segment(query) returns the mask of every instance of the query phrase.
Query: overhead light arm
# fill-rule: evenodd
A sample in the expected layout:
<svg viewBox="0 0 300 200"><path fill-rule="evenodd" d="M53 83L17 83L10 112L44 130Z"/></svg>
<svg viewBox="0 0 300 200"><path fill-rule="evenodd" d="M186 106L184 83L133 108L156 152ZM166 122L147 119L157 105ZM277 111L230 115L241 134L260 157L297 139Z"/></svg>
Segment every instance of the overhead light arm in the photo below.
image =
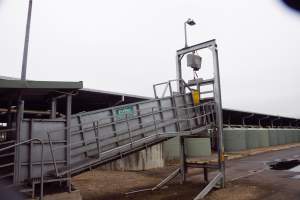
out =
<svg viewBox="0 0 300 200"><path fill-rule="evenodd" d="M188 20L184 22L184 26L185 40L185 47L187 47L188 46L187 41L187 31L186 24L187 24L191 26L195 25L196 24L195 21L189 18Z"/></svg>

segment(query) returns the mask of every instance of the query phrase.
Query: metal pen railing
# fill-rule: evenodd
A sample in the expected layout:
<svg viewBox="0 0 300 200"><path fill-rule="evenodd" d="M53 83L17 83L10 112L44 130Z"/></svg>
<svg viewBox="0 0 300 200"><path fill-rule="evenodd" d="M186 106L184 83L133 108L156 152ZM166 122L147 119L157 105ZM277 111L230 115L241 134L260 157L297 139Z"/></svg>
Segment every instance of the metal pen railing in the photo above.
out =
<svg viewBox="0 0 300 200"><path fill-rule="evenodd" d="M41 173L40 182L40 198L41 200L43 199L44 191L44 155L44 144L42 140L37 138L32 138L34 139L31 139L11 145L7 147L3 148L0 149L0 152L10 149L18 147L24 144L30 143L34 141L36 141L40 143L41 145L41 168L40 175Z"/></svg>
<svg viewBox="0 0 300 200"><path fill-rule="evenodd" d="M8 139L7 136L8 138L9 134L14 132L17 130L15 128L12 128L8 129L0 129L0 144Z"/></svg>
<svg viewBox="0 0 300 200"><path fill-rule="evenodd" d="M90 122L93 126L85 128L79 132L85 131L89 131L93 129L95 130L95 137L93 137L88 140L75 143L68 144L60 147L54 148L52 142L50 135L51 132L47 132L50 144L51 154L55 170L57 176L61 175L58 170L54 153L54 151L58 149L65 148L86 142L94 142L88 144L94 144L96 141L98 153L98 159L103 156L107 153L113 150L119 150L129 145L132 147L135 143L139 142L139 140L133 142L133 137L138 136L136 135L131 135L134 131L142 129L141 128L142 125L145 129L145 123L139 123L133 127L129 127L129 122L132 118L129 119L126 115L125 120L117 121L111 123L101 124L101 126L99 122L104 119L102 119ZM121 123L119 122L124 122L128 125L124 130L120 130L115 132L119 137L118 132L123 132L129 134L129 138L122 139L124 140L130 139L130 143L125 145L113 148L104 152L100 151L101 142L99 138L99 131L97 134L96 130L101 130L99 129L114 124ZM152 107L150 114L146 116L153 116L153 122L146 125L152 126L154 129L147 130L147 132L156 132L151 137L155 135L159 138L159 135L163 135L165 133L159 133L159 128L161 130L160 123L165 122L172 120L171 125L177 122L190 121L200 119L206 119L210 116L211 120L204 120L206 126L208 121L214 122L214 111L213 106L214 102L207 102L196 106L189 107L183 108L173 107L167 110L187 110L191 109L194 110L198 108L205 107L205 106L210 108L210 112L204 112L204 114L195 117L184 119L178 119L178 118L174 120L173 118L166 120L160 120L158 121L155 117L156 114L163 112L162 110L154 111L156 107ZM146 132L142 132L138 135L143 135ZM189 129L192 130L192 128L190 125ZM59 131L65 130L64 128ZM57 133L57 130L53 131ZM137 117L142 117L141 115ZM97 125L95 128L95 123ZM150 113L146 113L145 115ZM76 127L80 125L74 126ZM149 137L146 138L149 139Z"/></svg>

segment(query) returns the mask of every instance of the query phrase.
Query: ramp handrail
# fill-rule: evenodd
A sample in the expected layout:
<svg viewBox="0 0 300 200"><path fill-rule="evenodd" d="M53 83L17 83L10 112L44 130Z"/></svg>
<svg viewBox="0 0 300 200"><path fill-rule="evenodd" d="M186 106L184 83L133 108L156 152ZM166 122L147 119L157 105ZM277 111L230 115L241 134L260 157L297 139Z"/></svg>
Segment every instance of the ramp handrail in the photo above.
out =
<svg viewBox="0 0 300 200"><path fill-rule="evenodd" d="M210 102L201 103L199 106L181 107L171 107L161 108L158 106L156 106L140 110L140 112L142 111L149 110L150 112L141 115L137 115L140 113L138 112L133 112L133 116L135 117L130 117L130 119L137 119L140 117L151 116L151 110L153 109L157 110L155 114L162 113L160 112L172 110L175 108L179 110L181 109L183 110L194 109L201 106L209 104L209 105L213 105L216 104L212 101L208 101ZM64 131L70 128L70 129L79 127L80 126L90 124L93 122L111 119L114 119L115 117L114 115L110 115L110 116L105 117L95 121L88 121L77 125L73 125L69 127L66 127L52 130L47 132L51 134L52 133ZM116 120L115 122L111 122L105 123L99 128L111 125L116 123ZM121 119L117 121L118 123L125 122L126 122L126 119Z"/></svg>
<svg viewBox="0 0 300 200"><path fill-rule="evenodd" d="M33 138L31 139L17 143L13 145L7 146L9 147L2 148L1 147L0 152L13 148L15 148L24 144L30 143L34 141L36 141L40 143L42 148L41 151L41 172L40 170L41 175L40 180L41 178L40 195L40 199L42 200L43 198L44 190L43 192L44 186L44 158L43 154L44 150L44 144L42 140L37 138Z"/></svg>
<svg viewBox="0 0 300 200"><path fill-rule="evenodd" d="M181 134L186 133L184 134L191 133L192 130L189 131L167 132L161 132L163 133L156 132L155 134L145 137L141 139L130 142L121 146L116 147L112 149L107 150L103 152L98 152L98 156L100 153L100 156L105 156L105 155L114 151L119 151L124 148L128 146L132 146L133 144L140 143L143 141L146 141L152 138L156 137L163 136L163 138L169 137L174 137L180 134L181 132ZM58 172L58 171L57 167L55 170L57 176L61 176L73 170L73 169L68 170L62 173ZM53 151L62 148L66 148L69 146L75 145L79 143L73 143L68 145L67 145L53 149ZM204 117L210 114L211 113L207 113L193 118L194 119L198 119L199 118ZM94 137L87 140L85 142L89 141L93 141L97 140L97 137ZM178 121L183 121L192 120L192 119L178 119ZM102 160L98 157L99 158L95 158L95 161L100 161ZM54 163L57 161L55 160L52 162ZM157 129L155 129L151 131L155 131ZM207 127L207 123L206 121L206 125ZM83 164L85 165L89 164L87 163L88 164ZM166 137L165 136L166 134Z"/></svg>
<svg viewBox="0 0 300 200"><path fill-rule="evenodd" d="M165 111L168 111L176 109L179 110L184 110L195 109L206 106L207 105L213 106L215 103L210 101L211 102L206 102L196 106L186 107L169 107L160 109L159 107L152 107L147 109L152 110L148 113L147 113L126 119L126 116L125 119L124 119L112 122L105 123L98 127L101 128L112 125L118 123L127 122L128 120L132 120L137 119L141 117L150 116L161 113ZM71 126L45 132L48 134L48 135L52 133L65 131L66 130L70 128L71 129L76 128L80 126L85 125L92 124L96 122L100 122L104 120L115 118L115 116L111 116L103 118L102 118L98 120L87 121L87 122L76 125ZM77 130L79 131L72 131L73 134L72 135L76 134L78 132L82 132L82 130ZM137 124L140 125L142 125L142 123ZM154 112L154 109L155 110L157 111ZM90 127L91 129L94 127ZM88 128L83 128L86 129Z"/></svg>
<svg viewBox="0 0 300 200"><path fill-rule="evenodd" d="M188 88L191 93L192 91L192 90L188 85L183 79L174 79L172 80L171 80L159 83L153 85L153 89L155 98L161 98L165 97L166 92L169 87L169 89L170 95L173 96L172 83L173 82L178 82L179 85L183 84L184 88ZM161 86L159 85L165 85L165 87L163 91L163 93L161 97L158 97L157 92L157 86Z"/></svg>
<svg viewBox="0 0 300 200"><path fill-rule="evenodd" d="M141 141L132 141L132 137L131 133L140 129L142 125L144 129L146 123L147 123L148 127L153 127L154 129L147 130L139 134L142 134L153 131L157 133L147 137L147 139L152 138L155 136L158 137L164 134L168 134L167 132L159 133L158 130L167 125L160 126L160 123L163 122L168 123L166 122L174 121L171 123L178 123L186 121L190 121L204 118L205 124L206 126L208 121L210 121L211 125L214 121L214 102L208 102L195 106L187 107L181 108L183 107L169 107L164 110L184 110L193 109L195 110L206 106L210 106L210 112L205 111L204 114L194 117L183 119L178 118L176 119L173 118L165 120L157 120L154 115L164 112L157 107L153 107L152 106L151 112L135 117L138 118L144 115L149 116L153 115L153 122L149 123L150 122L143 123L139 123L133 127L129 127L128 121L135 119L135 118L130 118L126 115L125 120L116 121L103 124L99 126L99 122L103 120L103 117L102 119L89 122L91 125L91 127L87 127L82 130L76 131L72 131L71 136L78 132L87 131L95 131L95 137L90 138L87 140L77 142L65 145L55 148L53 148L52 140L50 134L59 131L66 130L68 127L59 130L51 131L47 132L49 140L51 153L52 158L56 174L57 177L62 175L58 170L54 153L55 150L68 147L74 145L88 143L92 141L98 145L99 141L100 143L99 136L99 132L96 132L96 130L114 124L119 123L126 122L127 126L123 129L113 132L118 133L122 132L124 134L129 134L129 138L125 138L130 140L130 142L121 146L115 147L111 149L101 152L97 145L98 155L98 160L102 160L99 158L109 152L115 151L123 148L129 145L133 146L132 145ZM209 115L213 116L211 120L206 120ZM82 124L78 125L72 127L82 126ZM155 108L158 110L154 112ZM190 132L192 128L190 125ZM145 137L141 139L146 139ZM97 127L94 125L97 124ZM180 132L178 129L178 133ZM172 134L174 135L174 131Z"/></svg>

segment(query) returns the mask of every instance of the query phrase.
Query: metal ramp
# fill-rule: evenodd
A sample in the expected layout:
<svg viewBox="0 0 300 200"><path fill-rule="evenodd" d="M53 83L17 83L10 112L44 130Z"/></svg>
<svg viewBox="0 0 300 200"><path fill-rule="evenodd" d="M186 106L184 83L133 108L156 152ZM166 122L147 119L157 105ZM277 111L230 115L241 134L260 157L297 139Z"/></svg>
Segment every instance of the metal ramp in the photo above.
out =
<svg viewBox="0 0 300 200"><path fill-rule="evenodd" d="M198 134L214 126L214 101L209 101L194 107L192 100L191 93L180 94L159 99L155 99L127 105L123 106L112 107L107 109L77 114L72 116L71 125L73 126L57 130L47 132L49 140L52 162L54 165L54 170L47 172L58 177L70 174L77 173L90 167L112 161L130 153L134 152L176 136ZM66 134L67 130L69 132L71 143L67 144L57 145L58 135ZM71 151L70 158L70 163L66 165L59 165L60 160L58 157L67 151Z"/></svg>

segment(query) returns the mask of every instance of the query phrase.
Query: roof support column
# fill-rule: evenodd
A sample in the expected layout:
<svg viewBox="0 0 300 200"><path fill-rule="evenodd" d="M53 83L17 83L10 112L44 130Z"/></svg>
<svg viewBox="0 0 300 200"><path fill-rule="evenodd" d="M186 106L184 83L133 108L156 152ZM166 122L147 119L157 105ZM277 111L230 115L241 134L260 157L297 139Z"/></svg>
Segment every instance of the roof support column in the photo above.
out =
<svg viewBox="0 0 300 200"><path fill-rule="evenodd" d="M250 118L254 116L253 112L252 114L249 115L242 118L242 120L243 126L247 125L245 123L245 119Z"/></svg>
<svg viewBox="0 0 300 200"><path fill-rule="evenodd" d="M262 120L270 118L270 116L266 116L266 117L261 118L258 120L259 124L259 127L262 127L261 122Z"/></svg>
<svg viewBox="0 0 300 200"><path fill-rule="evenodd" d="M271 120L271 127L274 128L274 122L281 119L279 116L278 118Z"/></svg>
<svg viewBox="0 0 300 200"><path fill-rule="evenodd" d="M55 98L52 98L51 105L51 113L50 117L51 119L55 119L56 118L57 102Z"/></svg>
<svg viewBox="0 0 300 200"><path fill-rule="evenodd" d="M71 122L72 104L72 96L71 94L67 94L67 98L66 113L66 127L67 125L66 134L67 146L67 150L66 154L67 160L68 169L69 171L67 175L69 179L67 185L68 183L68 188L70 193L71 191Z"/></svg>
<svg viewBox="0 0 300 200"><path fill-rule="evenodd" d="M24 115L24 102L21 95L19 95L17 110L16 133L15 138L16 136L16 144L20 142L20 140L22 129L22 123ZM14 169L14 184L18 184L19 182L19 177L21 165L20 158L20 146L16 147L15 146L15 151L14 164L15 162Z"/></svg>

